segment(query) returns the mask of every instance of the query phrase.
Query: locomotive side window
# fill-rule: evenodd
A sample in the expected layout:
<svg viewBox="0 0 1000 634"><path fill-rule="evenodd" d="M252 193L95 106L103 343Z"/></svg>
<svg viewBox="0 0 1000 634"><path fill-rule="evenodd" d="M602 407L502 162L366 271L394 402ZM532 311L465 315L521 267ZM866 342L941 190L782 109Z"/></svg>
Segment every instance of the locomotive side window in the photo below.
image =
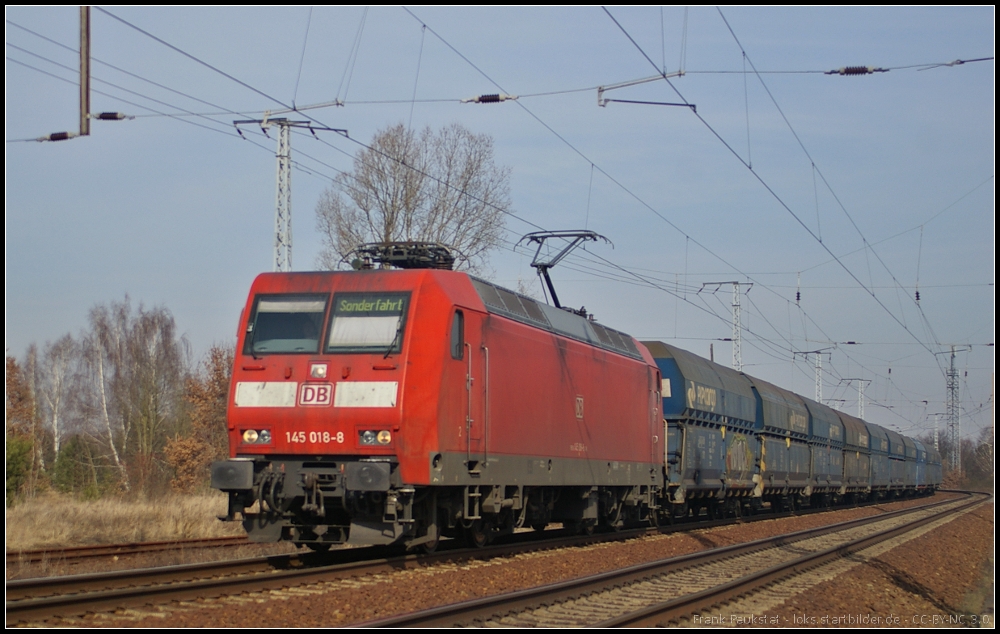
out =
<svg viewBox="0 0 1000 634"><path fill-rule="evenodd" d="M397 353L401 350L409 297L409 293L337 293L334 298L330 332L325 350L332 353L363 352Z"/></svg>
<svg viewBox="0 0 1000 634"><path fill-rule="evenodd" d="M464 346L464 315L462 311L456 310L454 314L451 332L451 355L453 359L460 360L463 358Z"/></svg>
<svg viewBox="0 0 1000 634"><path fill-rule="evenodd" d="M320 337L327 300L325 295L268 295L259 296L256 300L253 312L247 327L243 354L292 353L318 353Z"/></svg>

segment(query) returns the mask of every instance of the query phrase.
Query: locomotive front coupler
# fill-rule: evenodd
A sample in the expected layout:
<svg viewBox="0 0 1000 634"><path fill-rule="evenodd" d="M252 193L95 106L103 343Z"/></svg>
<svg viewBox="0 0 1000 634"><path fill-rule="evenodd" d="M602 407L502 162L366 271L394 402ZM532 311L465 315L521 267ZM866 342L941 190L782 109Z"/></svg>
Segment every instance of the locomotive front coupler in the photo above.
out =
<svg viewBox="0 0 1000 634"><path fill-rule="evenodd" d="M320 488L320 480L317 474L311 472L303 474L303 487L305 491L305 501L302 507L303 511L314 513L317 517L324 518L326 515L323 492Z"/></svg>

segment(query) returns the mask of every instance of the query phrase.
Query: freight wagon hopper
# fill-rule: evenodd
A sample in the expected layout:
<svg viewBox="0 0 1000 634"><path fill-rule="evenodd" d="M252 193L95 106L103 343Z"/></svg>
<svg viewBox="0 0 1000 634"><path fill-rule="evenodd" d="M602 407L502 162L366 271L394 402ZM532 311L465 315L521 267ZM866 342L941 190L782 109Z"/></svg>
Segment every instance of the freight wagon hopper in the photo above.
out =
<svg viewBox="0 0 1000 634"><path fill-rule="evenodd" d="M699 516L704 508L709 515L751 512L767 504L771 509L794 508L799 505L818 506L931 492L940 484L940 456L913 440L745 374L733 370L662 342L644 342L660 369L666 442L663 462L665 487L660 499L661 512L677 517Z"/></svg>
<svg viewBox="0 0 1000 634"><path fill-rule="evenodd" d="M844 466L843 487L840 495L849 502L859 501L866 498L871 492L871 460L870 437L867 424L863 421L843 412L836 412L843 425L845 434L844 453Z"/></svg>
<svg viewBox="0 0 1000 634"><path fill-rule="evenodd" d="M760 477L763 487L763 499L771 503L772 508L794 508L800 496L805 493L810 481L809 413L802 397L762 380L748 376L756 399L756 412L761 442Z"/></svg>
<svg viewBox="0 0 1000 634"><path fill-rule="evenodd" d="M872 499L882 499L888 496L892 475L892 466L890 462L890 448L887 430L877 425L865 422L870 440L871 461L870 488Z"/></svg>
<svg viewBox="0 0 1000 634"><path fill-rule="evenodd" d="M662 394L667 443L663 460L666 484L664 505L676 517L684 517L691 511L696 517L703 507L710 514L739 512L752 500L759 504L762 493L760 474L760 447L753 389L745 375L711 362L685 350L660 342L642 342L656 361L662 375Z"/></svg>
<svg viewBox="0 0 1000 634"><path fill-rule="evenodd" d="M839 500L844 487L844 447L845 435L843 423L832 408L807 398L802 398L809 412L809 447L811 456L809 485L802 491L802 497L809 498L810 506L828 506L833 502Z"/></svg>
<svg viewBox="0 0 1000 634"><path fill-rule="evenodd" d="M318 549L337 543L396 543L433 548L441 535L464 536L477 545L520 526L543 527L552 520L586 528L646 520L662 482L658 370L646 351L627 336L574 313L545 305L462 273L445 270L374 270L260 275L255 281L242 315L228 411L231 460L213 464L213 486L230 494L228 520L240 518L253 541L289 540Z"/></svg>
<svg viewBox="0 0 1000 634"><path fill-rule="evenodd" d="M885 432L889 441L889 459L890 479L888 489L888 496L894 497L900 494L906 484L908 468L907 461L911 460L914 470L916 458L914 451L911 457L903 438L899 433L886 429ZM911 486L915 486L915 478L913 478ZM911 440L909 447L913 447Z"/></svg>
<svg viewBox="0 0 1000 634"><path fill-rule="evenodd" d="M918 488L921 492L932 493L941 485L943 476L943 471L941 455L935 448L929 446L925 446L926 456L926 462L924 474L925 478L918 478Z"/></svg>

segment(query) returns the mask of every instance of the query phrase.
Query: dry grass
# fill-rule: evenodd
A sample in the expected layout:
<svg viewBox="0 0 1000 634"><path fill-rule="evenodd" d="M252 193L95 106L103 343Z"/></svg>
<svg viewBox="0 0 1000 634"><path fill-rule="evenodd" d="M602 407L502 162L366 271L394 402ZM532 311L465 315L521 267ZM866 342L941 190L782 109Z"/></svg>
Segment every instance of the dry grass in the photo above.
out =
<svg viewBox="0 0 1000 634"><path fill-rule="evenodd" d="M244 534L240 523L221 523L216 516L225 514L227 506L225 493L169 496L157 500L131 501L108 499L85 502L61 495L51 494L6 509L6 546L8 551L47 547L171 540Z"/></svg>

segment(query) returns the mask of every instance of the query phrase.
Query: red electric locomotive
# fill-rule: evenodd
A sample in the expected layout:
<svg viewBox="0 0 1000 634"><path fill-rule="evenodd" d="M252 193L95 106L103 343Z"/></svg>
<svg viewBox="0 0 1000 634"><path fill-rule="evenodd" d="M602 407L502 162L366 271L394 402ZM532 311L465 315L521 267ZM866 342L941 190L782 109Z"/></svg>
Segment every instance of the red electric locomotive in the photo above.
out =
<svg viewBox="0 0 1000 634"><path fill-rule="evenodd" d="M212 486L229 493L229 520L241 519L253 541L290 540L319 550L343 542L434 547L441 536L464 537L477 546L521 526L543 527L552 521L588 528L647 520L663 482L659 370L648 351L629 336L603 326L577 311L555 308L457 271L433 269L363 269L354 271L262 274L254 282L241 318L228 409L231 459L212 466Z"/></svg>

